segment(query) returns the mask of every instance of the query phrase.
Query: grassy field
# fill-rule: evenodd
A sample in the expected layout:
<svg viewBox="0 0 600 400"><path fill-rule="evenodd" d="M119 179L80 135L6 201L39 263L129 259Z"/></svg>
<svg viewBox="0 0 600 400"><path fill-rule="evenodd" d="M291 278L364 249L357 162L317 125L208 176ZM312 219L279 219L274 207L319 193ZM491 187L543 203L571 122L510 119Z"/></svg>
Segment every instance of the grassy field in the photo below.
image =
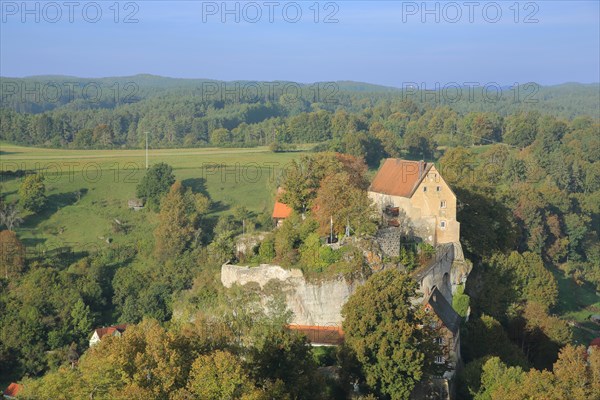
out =
<svg viewBox="0 0 600 400"><path fill-rule="evenodd" d="M593 314L600 314L600 298L592 284L586 283L582 285L578 285L572 278L566 277L562 271L557 270L554 272L558 282L559 292L559 301L557 307L557 311L560 317L570 322L573 328L573 341L578 344L583 344L587 345L595 338L600 336L600 331L599 326L591 321L589 317Z"/></svg>
<svg viewBox="0 0 600 400"><path fill-rule="evenodd" d="M67 246L88 248L105 245L108 238L116 243L134 241L147 235L148 230L153 229L153 217L144 211L135 212L127 208L127 200L135 197L136 186L145 173L145 154L143 150L63 150L32 148L0 143L0 168L2 172L20 170L35 171L44 174L48 203L44 210L38 215L25 215L25 222L16 230L28 248L53 248ZM195 191L207 194L214 203L212 214L227 212L234 205L243 205L257 214L272 208L275 191L279 178L290 161L299 156L302 152L272 153L266 147L245 149L163 149L150 151L150 165L160 162L168 163L173 167L176 177ZM2 174L2 193L7 201L17 200L17 191L22 179ZM115 234L112 229L115 218L131 227L129 234Z"/></svg>

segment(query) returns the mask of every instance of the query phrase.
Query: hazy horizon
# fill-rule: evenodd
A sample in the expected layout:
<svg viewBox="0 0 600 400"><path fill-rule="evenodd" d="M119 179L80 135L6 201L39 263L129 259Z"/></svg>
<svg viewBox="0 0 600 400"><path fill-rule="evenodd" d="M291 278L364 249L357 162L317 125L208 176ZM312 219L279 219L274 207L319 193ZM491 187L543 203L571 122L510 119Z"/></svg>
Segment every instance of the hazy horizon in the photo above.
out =
<svg viewBox="0 0 600 400"><path fill-rule="evenodd" d="M344 82L370 85L383 87L393 89L403 89L403 86L395 86L376 83L368 81L346 80L318 81L298 81L281 79L275 80L241 79L235 79L227 80L208 77L177 77L152 74L141 72L130 75L98 76L82 76L54 74L43 74L23 76L8 76L0 75L0 79L28 79L51 78L72 78L89 80L98 79L121 79L137 77L141 76L165 79L182 80L190 80L188 81L201 80L223 82L263 82L284 81L307 85L318 83L333 82L339 83ZM576 85L600 85L600 80L597 81L585 82L571 80L562 82L550 84L543 84L533 81L518 82L519 85L533 83L545 87L549 87L573 84ZM501 82L486 82L489 83L497 83L501 88L510 87L513 83ZM430 90L435 90L434 83L431 86L425 85L425 89ZM467 87L476 82L463 82L467 84L462 86ZM408 84L414 81L406 81L402 84ZM421 85L422 82L415 82Z"/></svg>

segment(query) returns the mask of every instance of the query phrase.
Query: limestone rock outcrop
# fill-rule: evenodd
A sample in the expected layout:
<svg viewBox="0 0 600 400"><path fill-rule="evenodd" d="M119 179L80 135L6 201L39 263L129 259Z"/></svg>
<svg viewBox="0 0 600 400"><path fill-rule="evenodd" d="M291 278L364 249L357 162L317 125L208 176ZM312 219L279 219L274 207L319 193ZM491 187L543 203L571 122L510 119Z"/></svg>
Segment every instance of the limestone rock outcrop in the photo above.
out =
<svg viewBox="0 0 600 400"><path fill-rule="evenodd" d="M257 267L238 266L224 264L221 271L221 280L223 285L228 288L235 284L244 285L250 283L256 283L263 289L270 281L277 281L285 295L288 308L293 312L292 324L305 325L332 326L340 326L342 322L341 309L350 296L363 282L358 280L351 282L340 276L336 278L317 283L307 282L302 273L299 269L286 270L276 265L262 264Z"/></svg>
<svg viewBox="0 0 600 400"><path fill-rule="evenodd" d="M257 267L241 266L225 264L221 270L221 283L228 288L235 285L257 284L266 296L268 291L264 290L269 283L277 283L278 288L284 293L288 309L293 312L292 324L305 325L332 326L340 326L342 322L341 309L348 299L364 281L360 279L350 281L341 276L317 282L307 281L300 269L285 269L277 265L263 264ZM465 282L472 267L469 261L465 260L460 243L448 243L437 246L435 258L427 265L412 272L413 278L418 282L422 296L414 299L416 305L436 287L451 304L453 295L457 286ZM375 274L376 269L372 268Z"/></svg>

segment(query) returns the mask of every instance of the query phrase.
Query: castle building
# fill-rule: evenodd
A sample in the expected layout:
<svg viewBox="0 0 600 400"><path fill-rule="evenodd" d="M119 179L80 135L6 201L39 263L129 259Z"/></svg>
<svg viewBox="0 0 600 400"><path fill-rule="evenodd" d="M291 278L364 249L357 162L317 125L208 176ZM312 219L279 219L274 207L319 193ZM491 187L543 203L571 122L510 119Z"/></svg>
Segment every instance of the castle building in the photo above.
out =
<svg viewBox="0 0 600 400"><path fill-rule="evenodd" d="M433 245L459 242L460 232L460 223L456 220L457 203L456 196L434 165L423 161L411 161L391 158L385 160L372 182L368 190L368 195L376 205L382 219L390 226L398 226L409 223L414 235Z"/></svg>

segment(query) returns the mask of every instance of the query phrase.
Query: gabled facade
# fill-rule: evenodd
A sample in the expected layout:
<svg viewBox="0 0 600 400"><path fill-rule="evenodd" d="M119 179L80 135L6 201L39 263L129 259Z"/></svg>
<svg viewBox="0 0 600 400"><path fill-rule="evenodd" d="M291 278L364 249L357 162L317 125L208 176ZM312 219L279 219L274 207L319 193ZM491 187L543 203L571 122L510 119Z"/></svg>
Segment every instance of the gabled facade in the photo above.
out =
<svg viewBox="0 0 600 400"><path fill-rule="evenodd" d="M409 224L414 234L430 244L450 243L459 241L460 231L460 224L456 219L457 203L456 196L450 187L433 164L420 161L412 161L397 159L386 159L384 163L373 180L368 192L370 198L375 204L383 220L390 226L397 226Z"/></svg>
<svg viewBox="0 0 600 400"><path fill-rule="evenodd" d="M89 346L91 347L102 340L103 337L108 336L115 336L120 337L127 328L127 324L121 324L123 325L118 325L106 327L95 329L89 341Z"/></svg>

